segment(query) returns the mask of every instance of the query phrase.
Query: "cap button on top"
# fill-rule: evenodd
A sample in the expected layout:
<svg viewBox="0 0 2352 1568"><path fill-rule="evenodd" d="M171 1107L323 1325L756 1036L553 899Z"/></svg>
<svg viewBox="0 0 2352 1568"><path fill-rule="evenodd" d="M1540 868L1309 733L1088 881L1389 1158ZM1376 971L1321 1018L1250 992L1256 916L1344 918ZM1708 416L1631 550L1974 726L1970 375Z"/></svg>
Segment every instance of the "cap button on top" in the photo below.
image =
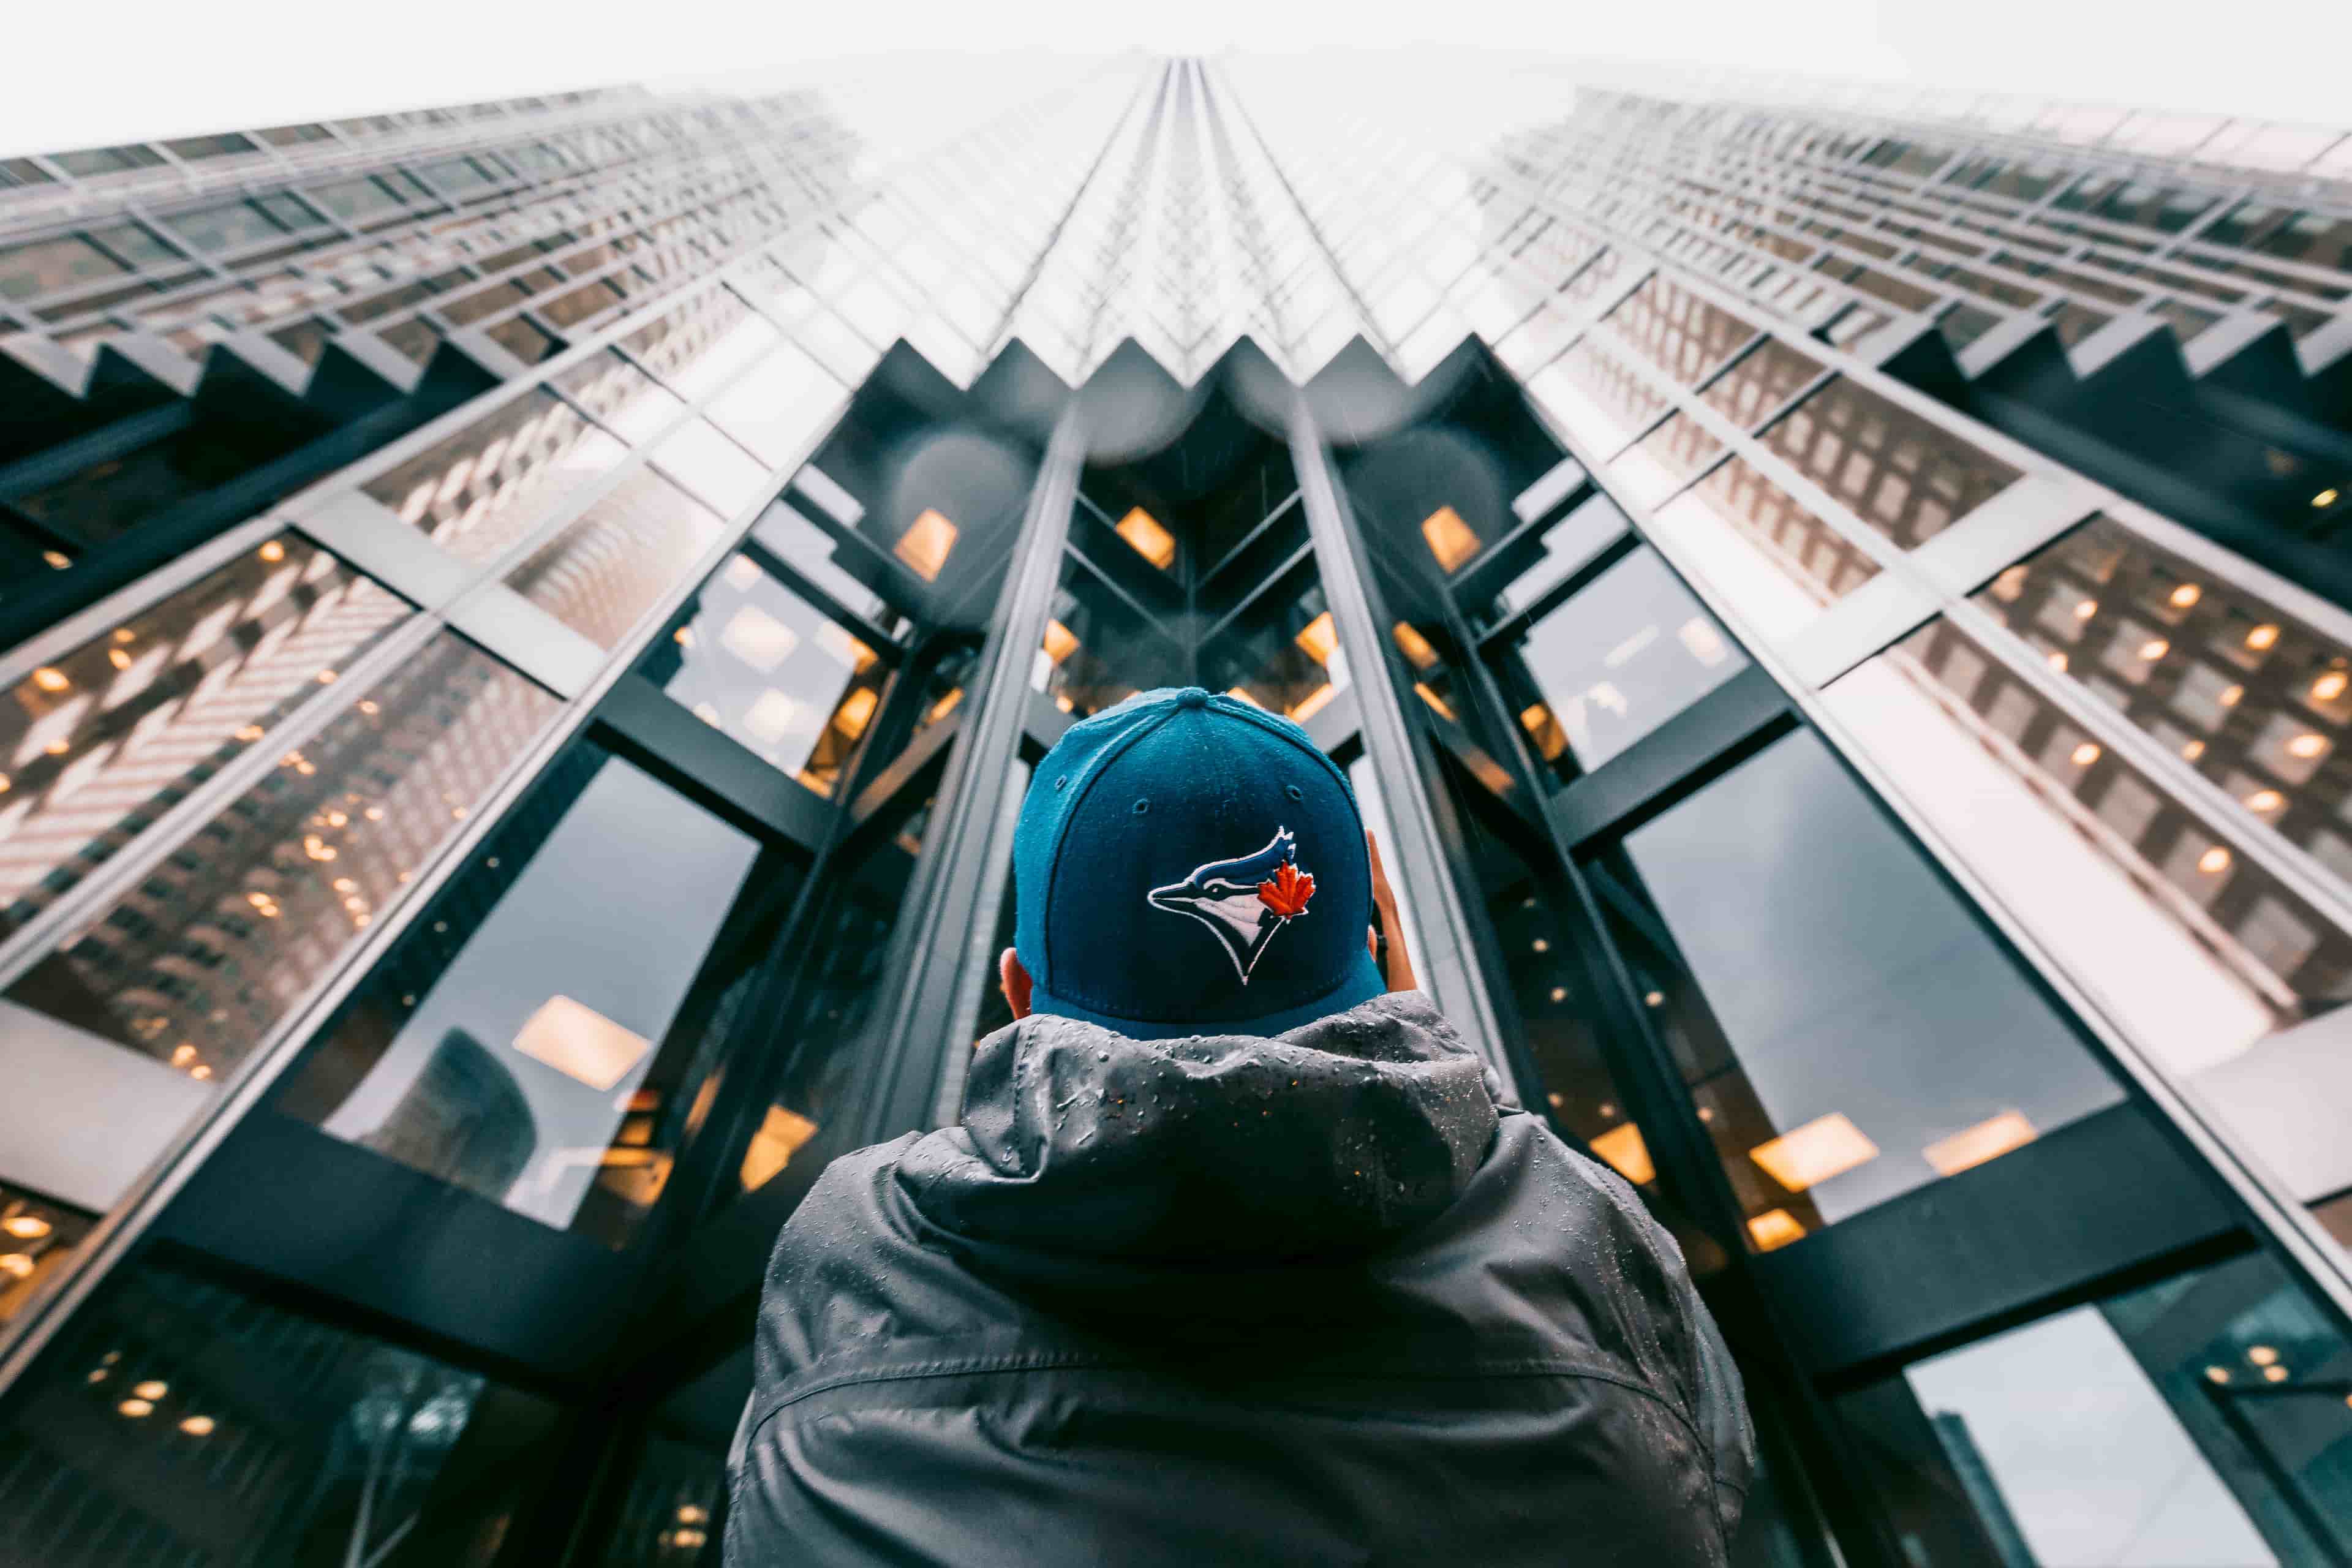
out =
<svg viewBox="0 0 2352 1568"><path fill-rule="evenodd" d="M1198 709L1206 706L1210 696L1205 689L1196 687L1182 689L1176 696L1176 702L1181 708Z"/></svg>

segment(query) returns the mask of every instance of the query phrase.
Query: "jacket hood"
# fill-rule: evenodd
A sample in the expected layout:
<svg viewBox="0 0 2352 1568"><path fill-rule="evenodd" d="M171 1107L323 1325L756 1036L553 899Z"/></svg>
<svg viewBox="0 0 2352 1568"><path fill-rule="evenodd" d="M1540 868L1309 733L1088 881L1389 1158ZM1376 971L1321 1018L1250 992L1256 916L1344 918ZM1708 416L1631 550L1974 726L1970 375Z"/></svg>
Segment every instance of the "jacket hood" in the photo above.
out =
<svg viewBox="0 0 2352 1568"><path fill-rule="evenodd" d="M899 1167L910 1198L929 1223L985 1252L1038 1255L1093 1266L1125 1260L1148 1271L1190 1261L1244 1266L1341 1260L1377 1247L1445 1211L1474 1176L1496 1136L1499 1086L1421 992L1389 994L1276 1037L1210 1036L1140 1041L1080 1020L1034 1015L989 1037L976 1047L961 1128L919 1141Z"/></svg>

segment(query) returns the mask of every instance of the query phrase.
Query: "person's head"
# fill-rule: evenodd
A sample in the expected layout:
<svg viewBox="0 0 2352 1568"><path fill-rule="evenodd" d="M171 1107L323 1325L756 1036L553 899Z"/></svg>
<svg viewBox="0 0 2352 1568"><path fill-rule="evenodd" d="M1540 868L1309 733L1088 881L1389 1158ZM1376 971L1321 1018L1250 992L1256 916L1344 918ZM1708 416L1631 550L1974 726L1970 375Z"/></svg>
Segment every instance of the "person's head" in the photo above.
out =
<svg viewBox="0 0 2352 1568"><path fill-rule="evenodd" d="M1034 770L1013 841L1017 940L1000 960L1004 994L1016 1017L1034 1012L1080 1018L1144 1039L1202 1034L1274 1035L1356 1005L1389 989L1371 956L1375 877L1357 803L1345 776L1297 725L1240 700L1193 689L1146 692L1071 728Z"/></svg>

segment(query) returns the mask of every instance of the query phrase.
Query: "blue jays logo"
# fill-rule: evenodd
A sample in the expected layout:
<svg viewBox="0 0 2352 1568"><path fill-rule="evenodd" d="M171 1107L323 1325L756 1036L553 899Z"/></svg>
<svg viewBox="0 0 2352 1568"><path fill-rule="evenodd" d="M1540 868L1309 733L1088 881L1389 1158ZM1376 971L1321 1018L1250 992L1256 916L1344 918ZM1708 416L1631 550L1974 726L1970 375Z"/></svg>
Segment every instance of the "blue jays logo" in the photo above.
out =
<svg viewBox="0 0 2352 1568"><path fill-rule="evenodd" d="M1181 881L1150 889L1146 898L1154 908L1192 917L1206 927L1228 953L1244 984L1276 932L1291 920L1302 917L1314 892L1314 878L1297 869L1295 835L1282 827L1268 845L1250 856L1201 865Z"/></svg>

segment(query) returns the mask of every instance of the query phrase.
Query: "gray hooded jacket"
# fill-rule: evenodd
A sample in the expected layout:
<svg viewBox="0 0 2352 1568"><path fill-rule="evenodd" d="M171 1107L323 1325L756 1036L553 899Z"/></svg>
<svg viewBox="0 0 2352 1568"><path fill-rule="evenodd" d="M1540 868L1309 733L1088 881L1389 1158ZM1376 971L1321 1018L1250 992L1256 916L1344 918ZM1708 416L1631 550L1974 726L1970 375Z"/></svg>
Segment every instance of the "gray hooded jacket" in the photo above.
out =
<svg viewBox="0 0 2352 1568"><path fill-rule="evenodd" d="M1388 995L1279 1037L1136 1041L1076 1020L1034 1016L992 1036L976 1051L962 1125L847 1154L829 1166L779 1237L759 1312L754 1391L730 1456L730 1568L846 1564L1722 1564L1754 1462L1736 1372L1672 1242L1618 1176L1570 1151L1536 1118L1514 1106L1420 993Z"/></svg>

